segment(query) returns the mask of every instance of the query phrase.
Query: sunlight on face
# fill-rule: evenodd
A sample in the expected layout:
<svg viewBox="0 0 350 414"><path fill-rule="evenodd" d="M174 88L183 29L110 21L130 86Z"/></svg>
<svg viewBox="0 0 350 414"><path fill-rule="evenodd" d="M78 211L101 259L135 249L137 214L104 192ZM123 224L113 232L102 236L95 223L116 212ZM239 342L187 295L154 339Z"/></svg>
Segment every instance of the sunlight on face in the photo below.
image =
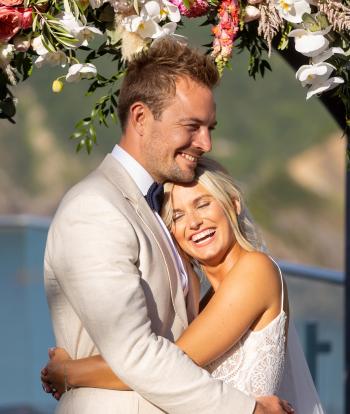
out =
<svg viewBox="0 0 350 414"><path fill-rule="evenodd" d="M211 133L216 124L215 103L213 93L209 88L187 78L180 78L176 83L176 95L164 109L159 120L149 116L143 138L142 163L145 167L158 182L168 181L181 182L189 182L193 180L198 160L203 154L211 150Z"/></svg>
<svg viewBox="0 0 350 414"><path fill-rule="evenodd" d="M172 192L173 214L173 223L171 231L180 247L190 256L196 259L201 263L205 265L214 265L222 262L229 251L233 248L235 241L234 235L229 221L221 205L201 184L196 183L187 185L175 185Z"/></svg>

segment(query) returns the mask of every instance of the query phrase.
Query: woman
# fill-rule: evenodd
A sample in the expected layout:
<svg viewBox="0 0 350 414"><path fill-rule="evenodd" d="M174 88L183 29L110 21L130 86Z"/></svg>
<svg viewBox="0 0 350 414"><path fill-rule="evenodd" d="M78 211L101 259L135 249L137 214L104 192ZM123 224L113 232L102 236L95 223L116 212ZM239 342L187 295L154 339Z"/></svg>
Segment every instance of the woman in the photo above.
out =
<svg viewBox="0 0 350 414"><path fill-rule="evenodd" d="M177 243L185 261L205 274L213 289L214 294L204 309L183 333L176 343L195 363L209 370L213 376L233 385L245 393L255 396L277 394L282 386L287 392L288 400L295 404L296 397L289 392L295 391L289 364L287 368L288 378L282 381L287 344L289 312L287 292L280 270L274 261L264 253L244 207L241 195L231 178L216 162L204 158L199 162L195 182L186 185L166 184L165 189L166 196L162 211L162 217ZM41 377L59 391L55 395L59 397L67 386L78 387L84 386L122 390L129 390L128 386L118 379L100 356L96 356L73 361L64 350L56 348L51 361ZM309 380L308 397L314 395L311 405L297 406L298 414L323 413L312 385ZM189 275L193 280L199 305L200 285L194 272ZM302 355L299 349L296 356L303 362ZM302 375L308 373L304 362Z"/></svg>

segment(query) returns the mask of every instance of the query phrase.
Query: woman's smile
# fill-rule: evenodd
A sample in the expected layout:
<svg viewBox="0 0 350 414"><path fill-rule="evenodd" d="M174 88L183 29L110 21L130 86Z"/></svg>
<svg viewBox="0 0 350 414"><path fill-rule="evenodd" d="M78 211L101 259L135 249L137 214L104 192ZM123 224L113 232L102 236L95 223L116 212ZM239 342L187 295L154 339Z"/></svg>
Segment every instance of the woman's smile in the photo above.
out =
<svg viewBox="0 0 350 414"><path fill-rule="evenodd" d="M197 247L201 247L206 246L210 243L215 239L216 230L213 228L208 228L195 233L190 237L191 242Z"/></svg>

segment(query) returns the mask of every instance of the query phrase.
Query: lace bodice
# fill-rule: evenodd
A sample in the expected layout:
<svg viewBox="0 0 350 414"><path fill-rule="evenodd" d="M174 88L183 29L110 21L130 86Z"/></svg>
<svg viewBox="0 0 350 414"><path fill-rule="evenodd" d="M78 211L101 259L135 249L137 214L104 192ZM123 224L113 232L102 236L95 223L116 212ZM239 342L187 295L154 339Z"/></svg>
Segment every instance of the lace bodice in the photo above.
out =
<svg viewBox="0 0 350 414"><path fill-rule="evenodd" d="M255 396L259 396L275 394L279 387L284 368L286 328L287 316L283 309L283 281L282 284L282 302L280 314L266 326L262 329L258 331L248 330L241 340L222 356L207 366L206 368L214 377L227 383L231 383L234 387L247 394Z"/></svg>

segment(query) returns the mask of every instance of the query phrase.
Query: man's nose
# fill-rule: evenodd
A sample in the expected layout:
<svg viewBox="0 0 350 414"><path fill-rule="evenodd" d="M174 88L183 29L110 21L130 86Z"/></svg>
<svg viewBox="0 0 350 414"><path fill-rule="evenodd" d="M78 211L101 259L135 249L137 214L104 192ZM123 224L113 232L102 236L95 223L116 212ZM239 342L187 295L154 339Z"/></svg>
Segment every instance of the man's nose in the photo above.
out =
<svg viewBox="0 0 350 414"><path fill-rule="evenodd" d="M208 127L204 126L202 126L198 134L197 135L194 145L202 151L205 152L210 152L212 148L212 145L211 132Z"/></svg>

